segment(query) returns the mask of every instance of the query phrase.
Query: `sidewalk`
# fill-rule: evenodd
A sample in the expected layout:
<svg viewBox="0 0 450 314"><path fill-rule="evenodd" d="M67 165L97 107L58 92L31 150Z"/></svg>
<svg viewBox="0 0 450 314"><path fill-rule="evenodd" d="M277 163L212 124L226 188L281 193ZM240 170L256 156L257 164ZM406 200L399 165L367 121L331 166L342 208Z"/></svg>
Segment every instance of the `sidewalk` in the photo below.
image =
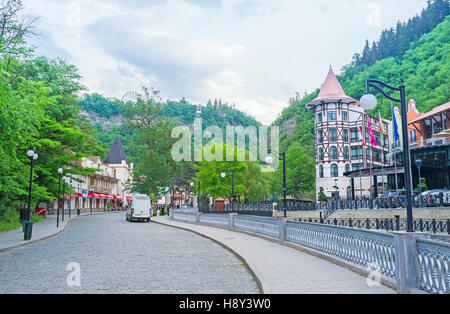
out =
<svg viewBox="0 0 450 314"><path fill-rule="evenodd" d="M76 212L72 212L70 219L66 211L64 221L62 221L62 217L60 214L59 221L59 228L56 227L57 223L56 219L57 219L56 215L49 215L42 221L38 223L33 224L32 238L29 242L24 240L24 233L22 232L22 228L4 232L0 233L0 252L15 248L48 238L57 234L63 231L71 221L77 218ZM92 213L95 214L117 213L119 212L101 212L99 213ZM83 213L79 216L87 216L92 214L88 213Z"/></svg>
<svg viewBox="0 0 450 314"><path fill-rule="evenodd" d="M214 227L172 221L166 217L152 217L152 221L171 226L187 229L209 237L223 244L242 257L256 276L260 280L264 293L269 294L392 294L397 292L384 286L376 287L369 287L366 282L366 278L342 267L325 260L267 240L242 233Z"/></svg>

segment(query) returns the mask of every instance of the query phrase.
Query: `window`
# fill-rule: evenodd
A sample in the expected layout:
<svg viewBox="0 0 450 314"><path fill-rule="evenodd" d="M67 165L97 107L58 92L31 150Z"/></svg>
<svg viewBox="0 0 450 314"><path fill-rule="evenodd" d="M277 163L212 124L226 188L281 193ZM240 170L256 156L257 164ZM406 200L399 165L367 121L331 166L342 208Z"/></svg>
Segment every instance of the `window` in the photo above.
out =
<svg viewBox="0 0 450 314"><path fill-rule="evenodd" d="M349 149L350 148L346 147L344 149L344 158L345 160L349 160L350 159L349 156Z"/></svg>
<svg viewBox="0 0 450 314"><path fill-rule="evenodd" d="M317 123L322 123L323 122L323 118L322 113L318 113L317 116Z"/></svg>
<svg viewBox="0 0 450 314"><path fill-rule="evenodd" d="M337 177L339 176L339 172L338 167L336 164L332 164L331 167L331 177Z"/></svg>
<svg viewBox="0 0 450 314"><path fill-rule="evenodd" d="M334 111L330 111L328 114L328 120L331 121L336 121L336 112Z"/></svg>
<svg viewBox="0 0 450 314"><path fill-rule="evenodd" d="M319 157L319 161L323 161L324 159L323 148L319 148L319 154L318 152Z"/></svg>
<svg viewBox="0 0 450 314"><path fill-rule="evenodd" d="M343 121L348 121L348 112L347 111L343 111L342 113Z"/></svg>
<svg viewBox="0 0 450 314"><path fill-rule="evenodd" d="M338 151L336 147L334 146L333 145L330 149L330 159L333 160L337 160L338 158Z"/></svg>
<svg viewBox="0 0 450 314"><path fill-rule="evenodd" d="M361 164L354 164L353 167L353 171L363 170L361 169L363 168Z"/></svg>
<svg viewBox="0 0 450 314"><path fill-rule="evenodd" d="M319 168L319 176L320 178L324 178L324 170L322 165L320 165Z"/></svg>
<svg viewBox="0 0 450 314"><path fill-rule="evenodd" d="M358 129L356 128L352 128L351 131L351 142L357 142L359 139L358 133Z"/></svg>
<svg viewBox="0 0 450 314"><path fill-rule="evenodd" d="M318 132L318 143L321 144L323 143L323 132L324 131L320 130Z"/></svg>
<svg viewBox="0 0 450 314"><path fill-rule="evenodd" d="M372 149L368 148L366 150L367 159L371 159L372 158L371 155L371 150Z"/></svg>
<svg viewBox="0 0 450 314"><path fill-rule="evenodd" d="M345 168L345 171L346 173L351 171L350 168L351 170L350 164L347 164Z"/></svg>
<svg viewBox="0 0 450 314"><path fill-rule="evenodd" d="M349 142L349 131L348 129L344 129L344 142Z"/></svg>
<svg viewBox="0 0 450 314"><path fill-rule="evenodd" d="M351 159L353 160L358 159L362 159L363 155L362 147L360 146L358 147L352 147L351 152Z"/></svg>
<svg viewBox="0 0 450 314"><path fill-rule="evenodd" d="M333 143L337 142L337 132L336 128L330 128L329 131L330 142L334 142Z"/></svg>

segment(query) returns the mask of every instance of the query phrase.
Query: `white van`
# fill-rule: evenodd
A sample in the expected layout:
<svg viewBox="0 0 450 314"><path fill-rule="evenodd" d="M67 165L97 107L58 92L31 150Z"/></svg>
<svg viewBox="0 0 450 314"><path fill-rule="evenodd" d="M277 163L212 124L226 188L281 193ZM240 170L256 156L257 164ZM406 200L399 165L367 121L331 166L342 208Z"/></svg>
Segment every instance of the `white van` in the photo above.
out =
<svg viewBox="0 0 450 314"><path fill-rule="evenodd" d="M149 196L144 194L136 194L131 197L131 204L128 209L126 213L126 220L130 222L135 221L145 221L150 222L151 216L150 207L151 209L151 204Z"/></svg>

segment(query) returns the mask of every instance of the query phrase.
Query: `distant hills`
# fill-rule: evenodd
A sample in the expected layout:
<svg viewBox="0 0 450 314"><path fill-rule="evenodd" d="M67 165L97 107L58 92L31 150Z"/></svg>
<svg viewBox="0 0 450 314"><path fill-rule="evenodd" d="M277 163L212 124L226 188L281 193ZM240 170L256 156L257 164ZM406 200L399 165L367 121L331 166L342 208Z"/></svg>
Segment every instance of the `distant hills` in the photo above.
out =
<svg viewBox="0 0 450 314"><path fill-rule="evenodd" d="M116 136L120 136L125 151L131 160L135 154L135 149L132 145L133 141L131 139L136 135L122 126L122 115L124 103L120 100L115 98L109 98L96 93L91 94L85 94L78 103L81 108L81 115L85 122L89 123L94 130L94 134L103 144L104 155L106 155ZM189 126L193 124L196 117L201 117L203 129L213 125L221 128L224 135L227 126L240 126L244 127L252 126L259 127L261 124L254 118L234 108L234 106L220 100L208 101L207 105L193 105L183 98L179 101L173 101L169 100L164 103L164 115L171 118L180 125L185 125ZM196 112L201 108L201 113Z"/></svg>

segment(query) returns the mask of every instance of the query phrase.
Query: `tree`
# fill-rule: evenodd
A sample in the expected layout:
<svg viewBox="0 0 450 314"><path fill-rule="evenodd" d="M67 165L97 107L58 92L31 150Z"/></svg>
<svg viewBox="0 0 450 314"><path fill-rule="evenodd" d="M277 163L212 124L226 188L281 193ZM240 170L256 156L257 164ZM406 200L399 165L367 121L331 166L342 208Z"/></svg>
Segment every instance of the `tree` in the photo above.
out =
<svg viewBox="0 0 450 314"><path fill-rule="evenodd" d="M138 133L135 144L138 148L133 176L135 180L133 190L140 193L158 195L161 193L161 187L165 187L170 185L179 167L171 157L171 149L176 140L171 138L171 132L175 124L171 119L163 115L163 105L159 96L159 91L152 88L143 87L141 93L134 93L136 97L136 101L128 101L124 107L124 121L127 128L134 130Z"/></svg>

